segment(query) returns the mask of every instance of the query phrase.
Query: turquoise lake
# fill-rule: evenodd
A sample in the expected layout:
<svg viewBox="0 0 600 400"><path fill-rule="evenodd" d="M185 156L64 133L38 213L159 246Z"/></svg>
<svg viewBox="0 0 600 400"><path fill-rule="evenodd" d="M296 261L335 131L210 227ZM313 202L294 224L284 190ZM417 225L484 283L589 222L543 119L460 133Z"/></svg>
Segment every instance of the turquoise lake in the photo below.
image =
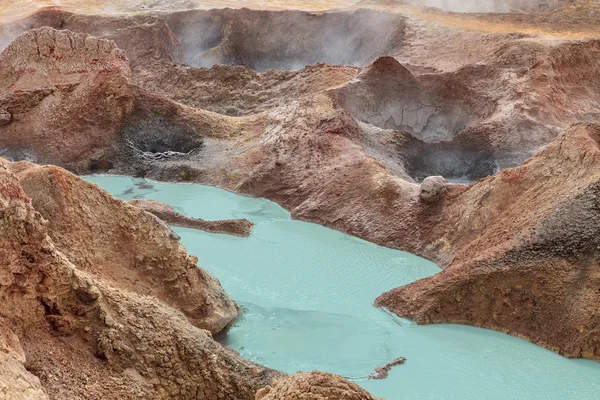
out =
<svg viewBox="0 0 600 400"><path fill-rule="evenodd" d="M95 176L86 178L121 199L146 198L166 202L183 214L208 220L246 218L256 224L249 239L174 227L190 254L198 255L199 265L218 278L230 296L244 308L240 318L220 341L250 360L290 373L315 370L327 371L351 378L375 395L392 400L424 399L483 400L544 399L600 399L600 363L584 360L569 360L523 340L489 330L457 325L418 326L372 306L376 297L388 290L439 272L435 264L405 252L384 248L318 225L292 220L288 212L271 201L239 195L210 186L164 183L126 177ZM400 356L408 358L406 364L394 368L386 380L374 381L363 378L377 367Z"/></svg>

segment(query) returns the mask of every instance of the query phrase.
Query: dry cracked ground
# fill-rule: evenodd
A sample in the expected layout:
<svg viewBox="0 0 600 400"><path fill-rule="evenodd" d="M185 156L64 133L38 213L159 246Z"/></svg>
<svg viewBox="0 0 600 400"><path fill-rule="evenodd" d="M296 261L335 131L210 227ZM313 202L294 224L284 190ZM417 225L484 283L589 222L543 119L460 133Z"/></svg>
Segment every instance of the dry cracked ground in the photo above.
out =
<svg viewBox="0 0 600 400"><path fill-rule="evenodd" d="M239 399L373 399L368 393L337 376L317 373L288 376L248 362L211 339L237 315L236 306L213 277L198 267L165 224L140 207L117 200L75 175L106 172L166 180L199 182L274 200L290 210L295 218L316 222L389 247L406 250L436 262L444 271L381 295L374 304L421 323L460 323L490 328L530 340L568 357L600 358L600 3L590 0L453 2L444 0L402 1L386 0L301 2L248 1L252 9L218 8L235 2L166 1L92 2L64 0L61 4L2 0L0 8L0 188L0 397L14 399ZM251 228L242 222L240 234Z"/></svg>

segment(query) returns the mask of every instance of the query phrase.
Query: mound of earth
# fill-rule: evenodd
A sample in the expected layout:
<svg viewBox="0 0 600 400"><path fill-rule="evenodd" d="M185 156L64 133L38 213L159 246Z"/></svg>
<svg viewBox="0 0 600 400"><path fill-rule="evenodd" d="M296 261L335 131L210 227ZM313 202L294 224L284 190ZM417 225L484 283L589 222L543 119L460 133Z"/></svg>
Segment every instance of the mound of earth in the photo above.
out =
<svg viewBox="0 0 600 400"><path fill-rule="evenodd" d="M600 120L600 67L595 60L600 53L600 43L597 39L586 41L550 43L527 39L521 39L501 47L492 58L475 66L464 67L454 72L434 74L415 75L392 57L381 58L365 68L355 79L331 92L339 105L360 121L381 128L407 132L416 139L398 149L398 157L404 160L406 170L410 176L419 181L430 175L442 175L451 179L474 181L493 174L499 169L519 165L571 124L579 122Z"/></svg>
<svg viewBox="0 0 600 400"><path fill-rule="evenodd" d="M299 400L303 399L312 400L375 400L377 399L354 383L349 382L342 378L329 373L311 372L313 373L299 373L295 375L274 380L273 384L262 389L256 394L256 400Z"/></svg>
<svg viewBox="0 0 600 400"><path fill-rule="evenodd" d="M473 91L460 81L432 82L429 76L417 77L392 57L382 57L363 70L355 79L341 88L334 91L336 97L342 107L346 109L359 120L385 129L400 130L407 132L421 140L429 142L451 140L468 126L475 124L490 115L494 108L492 103L484 96Z"/></svg>
<svg viewBox="0 0 600 400"><path fill-rule="evenodd" d="M255 224L245 219L213 221L208 221L198 218L190 218L179 213L167 204L152 200L142 199L130 200L129 203L150 213L156 216L163 221L171 225L179 226L202 230L213 233L221 233L239 236L249 236L252 228Z"/></svg>
<svg viewBox="0 0 600 400"><path fill-rule="evenodd" d="M229 122L211 113L189 108L183 105L145 91L131 83L129 65L124 53L115 46L114 42L82 34L42 27L22 34L0 55L0 79L3 83L0 93L0 109L11 118L1 128L0 148L2 156L14 160L27 159L31 161L61 165L77 172L96 172L110 170L120 162L126 166L133 163L143 172L146 164L171 159L177 160L183 156L197 156L201 150L211 150L210 136L227 136L234 128Z"/></svg>
<svg viewBox="0 0 600 400"><path fill-rule="evenodd" d="M225 294L218 281L196 267L197 257L187 257L184 247L176 240L165 234L165 229L144 212L136 207L128 206L113 198L95 185L82 180L60 168L24 163L16 163L11 166L23 189L32 202L33 207L48 221L49 234L55 244L78 268L143 296L152 296L183 312L188 320L198 327L217 333L238 316L234 302Z"/></svg>
<svg viewBox="0 0 600 400"><path fill-rule="evenodd" d="M105 148L123 120L134 107L134 97L128 83L129 69L126 54L112 42L85 35L56 31L48 27L22 33L0 56L0 109L11 115L11 121L2 128L2 146L9 149L2 155L11 158L22 158L21 154L27 154L32 161L41 160L62 165L80 162ZM76 137L73 132L86 132ZM34 150L29 143L36 143Z"/></svg>

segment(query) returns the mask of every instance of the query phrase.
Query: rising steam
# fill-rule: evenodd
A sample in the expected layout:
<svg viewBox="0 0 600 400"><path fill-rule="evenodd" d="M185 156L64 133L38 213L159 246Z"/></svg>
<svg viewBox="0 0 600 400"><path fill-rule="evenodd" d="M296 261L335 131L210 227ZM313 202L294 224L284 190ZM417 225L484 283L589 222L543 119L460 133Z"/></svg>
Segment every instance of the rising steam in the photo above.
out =
<svg viewBox="0 0 600 400"><path fill-rule="evenodd" d="M216 64L245 65L259 71L274 69L296 70L319 61L332 65L349 65L362 66L383 55L396 55L400 50L404 40L405 18L396 13L382 13L371 10L316 14L298 11L275 12L243 9L227 10L198 11L193 18L183 18L178 14L167 17L168 24L182 45L187 64L197 67L210 67Z"/></svg>
<svg viewBox="0 0 600 400"><path fill-rule="evenodd" d="M547 10L563 6L576 0L407 0L410 4L439 8L445 11L460 12L502 13L511 12L519 12L524 11L528 12L538 10Z"/></svg>

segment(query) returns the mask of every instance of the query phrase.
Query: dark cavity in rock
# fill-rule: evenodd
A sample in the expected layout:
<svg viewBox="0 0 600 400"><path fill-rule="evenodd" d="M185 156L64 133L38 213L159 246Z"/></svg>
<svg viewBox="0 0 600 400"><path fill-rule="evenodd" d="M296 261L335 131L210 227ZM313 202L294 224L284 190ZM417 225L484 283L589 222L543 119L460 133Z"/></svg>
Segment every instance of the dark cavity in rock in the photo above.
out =
<svg viewBox="0 0 600 400"><path fill-rule="evenodd" d="M168 123L161 121L144 120L137 123L127 125L123 131L125 140L128 148L133 152L135 156L151 161L156 160L165 160L189 156L200 150L203 145L203 140L191 128L173 123Z"/></svg>

